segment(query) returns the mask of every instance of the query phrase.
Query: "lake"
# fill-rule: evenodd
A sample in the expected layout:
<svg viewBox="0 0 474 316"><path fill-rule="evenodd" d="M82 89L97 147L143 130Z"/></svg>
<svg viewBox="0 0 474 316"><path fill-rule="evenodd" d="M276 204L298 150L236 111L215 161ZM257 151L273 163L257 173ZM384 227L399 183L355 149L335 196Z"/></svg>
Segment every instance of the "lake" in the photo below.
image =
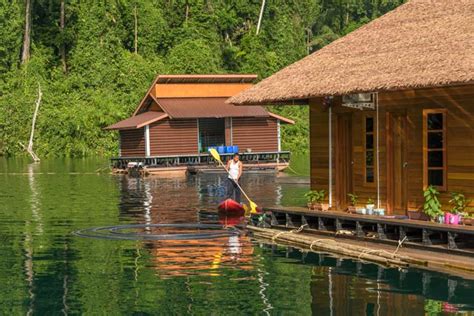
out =
<svg viewBox="0 0 474 316"><path fill-rule="evenodd" d="M214 210L218 202L222 200L224 176L212 174L169 179L150 177L142 179L94 172L107 166L107 160L89 159L52 159L31 165L27 159L1 159L0 164L0 271L0 313L9 315L26 314L93 314L180 315L184 314L239 315L271 314L282 315L434 315L474 310L474 281L439 273L414 269L387 268L325 253L307 253L296 249L264 243L245 235L196 240L125 240L86 238L75 235L78 230L113 225L173 223L213 223L222 220L203 210ZM305 205L303 194L309 189L306 184L292 184L288 176L245 174L241 184L258 205ZM162 232L173 232L173 229L155 229Z"/></svg>

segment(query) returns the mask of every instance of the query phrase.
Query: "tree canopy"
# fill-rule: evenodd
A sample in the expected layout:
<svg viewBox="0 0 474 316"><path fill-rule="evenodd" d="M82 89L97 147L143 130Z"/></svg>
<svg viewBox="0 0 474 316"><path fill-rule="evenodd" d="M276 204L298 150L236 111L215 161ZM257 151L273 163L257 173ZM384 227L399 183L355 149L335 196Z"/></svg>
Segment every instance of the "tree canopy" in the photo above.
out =
<svg viewBox="0 0 474 316"><path fill-rule="evenodd" d="M313 52L401 4L404 0L300 0L296 1L276 0L266 2L260 32L256 36L256 27L262 0L104 0L96 1L62 0L0 0L0 155L14 155L24 151L18 142L27 142L38 87L41 83L43 96L35 137L35 148L39 155L73 156L110 155L117 151L116 133L102 131L104 127L128 116L143 96L156 73L257 73L260 79ZM308 147L308 110L304 107L276 107L272 110L297 120L297 125L285 127L283 132L285 149L301 151ZM21 60L25 46L30 52L29 59ZM25 37L30 37L31 46L25 45ZM29 33L26 26L29 18Z"/></svg>

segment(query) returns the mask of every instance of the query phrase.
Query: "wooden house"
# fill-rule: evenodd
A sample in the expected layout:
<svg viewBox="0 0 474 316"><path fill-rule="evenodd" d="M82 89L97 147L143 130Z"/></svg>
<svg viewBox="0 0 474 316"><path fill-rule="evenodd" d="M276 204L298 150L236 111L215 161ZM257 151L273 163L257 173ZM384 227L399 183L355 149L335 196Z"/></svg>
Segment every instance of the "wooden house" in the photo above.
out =
<svg viewBox="0 0 474 316"><path fill-rule="evenodd" d="M295 124L291 120L270 112L260 105L244 107L238 107L225 102L228 98L250 87L256 79L256 75L158 75L131 117L107 127L106 129L119 131L120 147L120 156L114 159L115 166L122 169L130 162L142 162L152 170L158 171L173 170L178 171L199 168L206 169L211 161L207 152L209 147L228 146L237 146L242 155L245 167L272 168L284 168L288 165L289 153L281 150L280 124Z"/></svg>
<svg viewBox="0 0 474 316"><path fill-rule="evenodd" d="M278 103L283 104L310 104L311 185L313 189L325 189L332 209L344 210L349 202L348 193L356 193L360 198L359 204L365 204L370 197L391 214L404 214L409 210L419 210L424 202L423 190L432 184L440 191L443 208L449 209L450 192L464 193L470 200L474 199L474 2L459 0L412 0L275 74L229 100L237 105Z"/></svg>

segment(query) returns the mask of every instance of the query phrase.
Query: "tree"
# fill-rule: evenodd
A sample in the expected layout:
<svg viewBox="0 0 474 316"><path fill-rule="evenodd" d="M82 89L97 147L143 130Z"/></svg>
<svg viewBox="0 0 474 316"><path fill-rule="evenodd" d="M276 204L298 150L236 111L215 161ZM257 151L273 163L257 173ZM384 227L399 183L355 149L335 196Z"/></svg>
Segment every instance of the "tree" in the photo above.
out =
<svg viewBox="0 0 474 316"><path fill-rule="evenodd" d="M22 52L21 63L24 64L28 62L30 58L31 34L31 10L32 0L25 0L25 9L24 28L23 45Z"/></svg>

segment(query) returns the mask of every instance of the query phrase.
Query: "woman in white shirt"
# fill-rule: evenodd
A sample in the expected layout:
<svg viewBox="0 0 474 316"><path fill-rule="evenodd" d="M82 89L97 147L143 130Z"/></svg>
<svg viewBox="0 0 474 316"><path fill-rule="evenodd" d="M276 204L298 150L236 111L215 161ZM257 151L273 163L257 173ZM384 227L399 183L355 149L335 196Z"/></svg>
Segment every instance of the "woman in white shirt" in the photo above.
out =
<svg viewBox="0 0 474 316"><path fill-rule="evenodd" d="M227 162L227 170L229 171L229 175L227 181L227 197L235 200L236 202L241 203L241 192L236 183L238 183L242 174L242 163L239 159L239 154L235 153L232 159Z"/></svg>

